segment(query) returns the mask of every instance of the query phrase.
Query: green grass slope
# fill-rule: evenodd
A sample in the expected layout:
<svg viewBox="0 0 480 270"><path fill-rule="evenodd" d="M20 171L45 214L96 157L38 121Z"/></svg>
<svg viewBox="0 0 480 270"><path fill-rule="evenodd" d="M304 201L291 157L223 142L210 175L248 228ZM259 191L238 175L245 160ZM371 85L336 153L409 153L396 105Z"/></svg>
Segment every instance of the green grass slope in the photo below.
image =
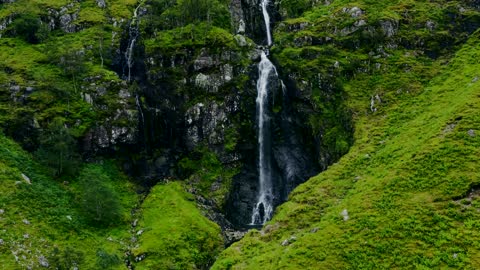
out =
<svg viewBox="0 0 480 270"><path fill-rule="evenodd" d="M135 206L137 199L132 186L127 179L112 163L106 162L101 165L89 165L96 167L108 176L109 182L104 184L110 186L119 196L122 209L121 216L116 225L105 228L99 228L93 225L86 219L81 206L81 198L77 187L76 179L63 179L70 183L63 183L59 180L54 180L48 177L48 171L32 160L31 156L25 152L15 143L3 135L0 135L0 210L0 269L40 269L48 266L51 269L70 269L75 266L81 269L125 269L123 262L123 255L130 236L129 231L130 209ZM22 174L30 179L31 185L23 178Z"/></svg>
<svg viewBox="0 0 480 270"><path fill-rule="evenodd" d="M133 252L138 261L135 265L135 269L206 269L213 263L215 258L223 248L223 241L219 226L206 218L196 207L193 195L187 193L179 182L172 182L167 184L159 184L153 188L143 204L141 210L141 217L138 223L138 245Z"/></svg>
<svg viewBox="0 0 480 270"><path fill-rule="evenodd" d="M274 218L261 231L251 230L246 237L223 252L212 269L430 269L449 268L480 269L480 194L477 190L480 180L480 91L479 34L475 33L445 67L429 67L427 72L434 70L438 74L423 87L420 83L414 93L399 92L385 104L375 113L358 113L355 117L355 144L343 158L324 172L298 187L290 196L289 201L278 208ZM370 81L375 77L363 78L361 76L344 85L350 97L355 97L351 106L358 106L362 98L359 93L376 85ZM394 96L395 82L406 78L401 71L394 76L376 78L390 80L377 82ZM371 96L364 95L362 105L366 108Z"/></svg>

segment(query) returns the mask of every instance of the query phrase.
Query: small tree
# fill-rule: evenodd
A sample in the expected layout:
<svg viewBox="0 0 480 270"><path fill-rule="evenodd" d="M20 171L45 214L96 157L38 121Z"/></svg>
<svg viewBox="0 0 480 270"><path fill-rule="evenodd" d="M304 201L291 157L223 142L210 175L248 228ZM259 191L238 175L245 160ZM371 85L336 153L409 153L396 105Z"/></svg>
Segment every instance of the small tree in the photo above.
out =
<svg viewBox="0 0 480 270"><path fill-rule="evenodd" d="M118 196L107 184L112 181L99 165L88 165L81 171L79 179L81 187L81 198L82 208L87 218L96 226L108 226L118 221L121 217L121 205Z"/></svg>
<svg viewBox="0 0 480 270"><path fill-rule="evenodd" d="M97 266L101 269L110 269L122 263L122 260L115 254L110 254L104 250L103 249L99 249L96 254L97 256Z"/></svg>
<svg viewBox="0 0 480 270"><path fill-rule="evenodd" d="M22 38L26 41L34 44L39 42L39 38L37 37L37 33L40 29L41 25L41 21L36 15L30 14L22 14L14 20L10 26L8 31L10 36L17 36Z"/></svg>
<svg viewBox="0 0 480 270"><path fill-rule="evenodd" d="M48 260L50 263L53 269L66 270L75 268L81 265L84 261L84 253L71 247L67 247L63 250L58 249L60 248L54 247L53 251Z"/></svg>
<svg viewBox="0 0 480 270"><path fill-rule="evenodd" d="M40 137L40 145L35 154L36 158L45 165L51 168L54 176L68 175L72 175L77 171L77 167L79 163L79 156L76 150L76 142L65 125L62 119L56 118L42 133Z"/></svg>

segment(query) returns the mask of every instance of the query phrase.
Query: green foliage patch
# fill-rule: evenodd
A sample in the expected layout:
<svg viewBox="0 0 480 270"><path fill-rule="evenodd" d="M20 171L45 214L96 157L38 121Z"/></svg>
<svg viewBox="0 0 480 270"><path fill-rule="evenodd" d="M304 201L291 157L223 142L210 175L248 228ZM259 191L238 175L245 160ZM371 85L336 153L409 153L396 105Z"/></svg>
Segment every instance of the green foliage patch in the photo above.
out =
<svg viewBox="0 0 480 270"><path fill-rule="evenodd" d="M159 184L153 188L142 205L141 216L138 227L143 233L139 234L138 247L133 250L136 257L143 257L141 261L135 264L135 269L207 269L213 262L218 253L222 250L223 242L219 226L206 218L196 206L193 196L185 191L183 186L178 182L172 182L167 184Z"/></svg>
<svg viewBox="0 0 480 270"><path fill-rule="evenodd" d="M49 170L34 161L32 157L11 140L0 134L0 205L1 212L0 217L0 237L3 241L0 247L0 259L2 266L7 269L40 268L40 261L47 261L51 267L57 267L61 269L68 269L76 266L80 268L99 269L97 251L91 247L96 247L103 250L112 256L122 258L126 243L131 238L128 232L130 216L129 210L136 204L137 198L132 186L113 162L106 162L102 165L89 165L90 170L95 169L96 177L103 180L108 179L102 185L107 185L118 194L119 201L122 207L121 217L116 219L116 225L103 228L99 228L91 225L88 218L83 213L81 199L77 193L80 189L75 178L64 177L62 183L49 177ZM122 264L116 264L114 269L122 269Z"/></svg>

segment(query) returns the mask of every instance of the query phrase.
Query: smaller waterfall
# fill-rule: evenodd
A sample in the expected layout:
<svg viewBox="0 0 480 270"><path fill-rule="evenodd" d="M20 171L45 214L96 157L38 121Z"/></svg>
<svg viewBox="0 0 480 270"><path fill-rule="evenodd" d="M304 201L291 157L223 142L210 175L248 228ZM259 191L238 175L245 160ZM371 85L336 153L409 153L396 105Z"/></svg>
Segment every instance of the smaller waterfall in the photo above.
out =
<svg viewBox="0 0 480 270"><path fill-rule="evenodd" d="M261 57L261 61L259 64L259 78L257 82L257 97L256 101L257 107L258 135L259 155L258 165L259 173L259 189L258 200L253 210L251 218L251 225L263 224L272 217L274 205L273 204L273 186L271 172L271 152L270 119L267 108L269 96L268 95L268 88L269 78L272 73L276 74L277 72L274 66L268 58L265 52L262 52Z"/></svg>
<svg viewBox="0 0 480 270"><path fill-rule="evenodd" d="M143 110L141 105L138 93L136 95L136 105L140 114L141 122L143 128L145 126L145 122Z"/></svg>
<svg viewBox="0 0 480 270"><path fill-rule="evenodd" d="M127 63L128 70L128 74L127 81L131 81L131 69L133 65L134 60L133 57L133 50L137 39L139 34L139 20L137 19L138 15L138 11L141 5L140 3L134 11L133 17L129 27L129 39L127 48L124 55Z"/></svg>
<svg viewBox="0 0 480 270"><path fill-rule="evenodd" d="M267 45L270 46L272 45L272 39L270 29L270 16L269 16L267 8L269 3L269 0L262 0L261 4L264 20L266 28L267 38Z"/></svg>

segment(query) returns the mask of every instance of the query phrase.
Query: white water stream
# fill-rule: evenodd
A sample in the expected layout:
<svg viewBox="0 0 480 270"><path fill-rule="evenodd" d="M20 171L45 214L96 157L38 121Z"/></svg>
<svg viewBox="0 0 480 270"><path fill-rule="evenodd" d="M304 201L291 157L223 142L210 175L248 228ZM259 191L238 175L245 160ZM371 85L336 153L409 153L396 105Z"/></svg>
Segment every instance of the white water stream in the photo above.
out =
<svg viewBox="0 0 480 270"><path fill-rule="evenodd" d="M273 71L277 75L276 68L268 58L267 54L264 50L261 55L261 60L258 66L259 74L259 78L257 82L257 89L256 110L258 125L258 136L259 156L258 160L259 180L259 190L257 202L254 207L251 218L251 225L260 225L271 219L274 207L273 202L274 197L273 192L273 187L271 171L271 153L270 118L268 112L268 92L269 78ZM270 31L270 18L267 9L270 0L262 0L261 5L266 28L268 46L272 46L272 39Z"/></svg>

